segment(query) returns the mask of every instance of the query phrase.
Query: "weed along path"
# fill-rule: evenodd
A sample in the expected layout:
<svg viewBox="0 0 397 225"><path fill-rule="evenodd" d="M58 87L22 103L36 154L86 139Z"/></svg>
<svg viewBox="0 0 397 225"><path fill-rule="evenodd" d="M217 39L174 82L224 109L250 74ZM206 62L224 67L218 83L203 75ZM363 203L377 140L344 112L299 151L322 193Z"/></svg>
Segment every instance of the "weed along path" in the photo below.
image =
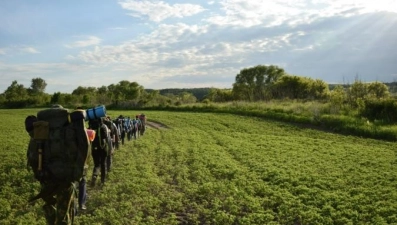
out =
<svg viewBox="0 0 397 225"><path fill-rule="evenodd" d="M88 209L77 217L76 224L228 224L381 224L397 224L397 174L396 147L395 143L346 136L298 127L292 125L253 118L223 114L151 111L147 113L149 120L147 132L136 140L129 141L114 153L113 170L108 175L108 183L103 187L89 189ZM27 197L38 188L29 183L32 179L25 167L25 160L14 161L16 152L22 160L27 154L23 147L1 152L4 159L1 163L0 201L4 206L0 212L0 224L25 224L28 220L32 224L42 224L42 212L40 203L30 207L25 205ZM14 128L18 129L23 118L14 124ZM111 111L117 116L126 112ZM4 115L7 122L11 121L11 116ZM13 146L5 139L4 146Z"/></svg>

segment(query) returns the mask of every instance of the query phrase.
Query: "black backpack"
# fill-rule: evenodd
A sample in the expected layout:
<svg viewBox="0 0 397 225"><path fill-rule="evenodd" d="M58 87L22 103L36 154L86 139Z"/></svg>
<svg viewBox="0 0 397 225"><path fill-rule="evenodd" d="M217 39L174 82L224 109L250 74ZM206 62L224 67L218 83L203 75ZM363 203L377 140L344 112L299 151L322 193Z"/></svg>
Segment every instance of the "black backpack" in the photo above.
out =
<svg viewBox="0 0 397 225"><path fill-rule="evenodd" d="M41 182L52 182L65 183L74 182L80 180L83 175L84 167L87 162L90 152L90 144L84 124L85 114L83 110L76 111L69 113L67 109L61 108L52 108L37 112L37 117L33 115L29 116L25 119L25 127L31 138L29 142L27 153L28 166L33 170L35 178Z"/></svg>
<svg viewBox="0 0 397 225"><path fill-rule="evenodd" d="M100 120L102 119L95 119L93 120L89 120L89 128L93 130L95 130L96 133L95 138L92 143L92 151L99 149L105 150L108 154L109 152L109 145L110 135L109 135L107 126ZM106 139L105 140L105 141L102 140Z"/></svg>

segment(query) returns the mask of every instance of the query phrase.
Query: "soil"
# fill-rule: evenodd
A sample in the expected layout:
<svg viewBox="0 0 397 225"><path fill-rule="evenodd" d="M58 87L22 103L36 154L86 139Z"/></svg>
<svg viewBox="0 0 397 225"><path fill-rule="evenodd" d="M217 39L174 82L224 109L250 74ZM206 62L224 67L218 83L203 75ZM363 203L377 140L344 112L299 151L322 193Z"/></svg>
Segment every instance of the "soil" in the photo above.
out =
<svg viewBox="0 0 397 225"><path fill-rule="evenodd" d="M156 121L146 121L146 126L157 129L168 129L170 128L166 125Z"/></svg>

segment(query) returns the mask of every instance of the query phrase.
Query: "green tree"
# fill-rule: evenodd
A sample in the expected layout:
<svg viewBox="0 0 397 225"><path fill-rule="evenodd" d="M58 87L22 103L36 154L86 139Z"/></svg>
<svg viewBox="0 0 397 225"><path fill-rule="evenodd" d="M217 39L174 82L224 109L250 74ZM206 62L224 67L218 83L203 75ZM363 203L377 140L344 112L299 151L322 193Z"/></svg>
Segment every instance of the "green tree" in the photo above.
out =
<svg viewBox="0 0 397 225"><path fill-rule="evenodd" d="M277 98L302 99L313 99L317 100L326 99L329 94L329 90L328 86L324 81L316 79L316 80L306 77L297 76L289 75L284 75L277 80L271 88L272 92L272 97Z"/></svg>
<svg viewBox="0 0 397 225"><path fill-rule="evenodd" d="M32 95L39 94L43 94L45 91L47 84L42 78L33 78L31 82L31 85L29 89L30 94L34 94Z"/></svg>
<svg viewBox="0 0 397 225"><path fill-rule="evenodd" d="M181 103L184 104L194 103L197 102L197 99L192 93L188 92L184 92L179 94L179 98L178 98Z"/></svg>
<svg viewBox="0 0 397 225"><path fill-rule="evenodd" d="M288 75L283 75L272 87L272 97L277 98L299 99L302 99L306 97L308 92L309 84L304 78L298 76Z"/></svg>
<svg viewBox="0 0 397 225"><path fill-rule="evenodd" d="M362 98L362 99L366 97L368 93L368 85L359 80L357 80L350 86L349 91L349 96L353 101L357 99Z"/></svg>
<svg viewBox="0 0 397 225"><path fill-rule="evenodd" d="M216 102L223 102L232 101L233 99L233 94L231 89L225 89L211 88L209 92L205 97L206 100L207 98L207 101Z"/></svg>
<svg viewBox="0 0 397 225"><path fill-rule="evenodd" d="M313 80L313 79L308 78L310 83L308 97L310 98L319 100L323 99L327 99L330 93L329 86L327 83L322 80L318 79Z"/></svg>
<svg viewBox="0 0 397 225"><path fill-rule="evenodd" d="M233 89L232 91L235 98L240 100L255 101L263 100L269 97L268 95L269 87L285 74L284 69L278 67L273 65L267 66L263 65L259 65L254 67L242 69L239 74L236 75L235 82L233 85Z"/></svg>
<svg viewBox="0 0 397 225"><path fill-rule="evenodd" d="M4 106L6 102L6 98L4 93L0 94L0 105L3 106Z"/></svg>
<svg viewBox="0 0 397 225"><path fill-rule="evenodd" d="M379 99L383 98L387 98L390 97L390 94L388 86L386 84L378 82L371 82L373 83L369 83L367 87L369 97Z"/></svg>
<svg viewBox="0 0 397 225"><path fill-rule="evenodd" d="M160 99L161 98L165 96L160 95L160 91L158 90L151 90L149 91L143 91L143 93L141 95L139 103L140 106L155 106L159 105Z"/></svg>
<svg viewBox="0 0 397 225"><path fill-rule="evenodd" d="M108 87L104 86L100 86L102 87L97 88L97 97L96 101L100 104L110 104L112 101L112 93L108 91Z"/></svg>
<svg viewBox="0 0 397 225"><path fill-rule="evenodd" d="M61 93L59 92L55 92L52 96L50 100L50 103L53 104L60 104L59 101L60 103Z"/></svg>
<svg viewBox="0 0 397 225"><path fill-rule="evenodd" d="M341 85L336 85L332 91L331 90L329 95L330 103L330 112L335 114L339 113L342 107L346 100L346 92L343 86Z"/></svg>
<svg viewBox="0 0 397 225"><path fill-rule="evenodd" d="M93 87L85 87L79 86L74 90L72 91L72 95L76 95L80 96L87 95L95 96L97 92L97 88Z"/></svg>
<svg viewBox="0 0 397 225"><path fill-rule="evenodd" d="M10 86L5 90L4 94L6 101L6 105L9 107L23 107L27 106L28 100L29 98L28 91L22 84L18 84L18 83L15 79Z"/></svg>
<svg viewBox="0 0 397 225"><path fill-rule="evenodd" d="M119 85L122 92L125 97L125 100L137 100L140 96L143 91L143 87L141 86L136 82L130 82L125 80L119 82Z"/></svg>
<svg viewBox="0 0 397 225"><path fill-rule="evenodd" d="M346 99L346 92L342 85L337 85L330 93L330 100L331 104L336 105L337 105L341 106L344 102Z"/></svg>
<svg viewBox="0 0 397 225"><path fill-rule="evenodd" d="M77 88L73 90L71 96L67 96L67 95L62 96L62 101L68 102L64 104L70 104L75 103L73 104L82 103L85 105L92 105L101 104L97 102L98 90L97 88L93 87L86 87L78 86Z"/></svg>

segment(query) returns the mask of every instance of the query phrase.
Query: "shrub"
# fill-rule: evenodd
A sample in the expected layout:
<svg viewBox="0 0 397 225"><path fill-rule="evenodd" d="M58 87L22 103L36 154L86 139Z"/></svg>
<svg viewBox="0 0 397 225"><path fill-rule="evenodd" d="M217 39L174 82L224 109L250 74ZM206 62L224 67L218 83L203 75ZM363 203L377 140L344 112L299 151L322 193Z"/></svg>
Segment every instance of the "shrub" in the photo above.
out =
<svg viewBox="0 0 397 225"><path fill-rule="evenodd" d="M382 100L376 99L370 99L372 100L367 100L365 101L365 105L360 111L360 115L372 121L379 120L377 121L382 121L386 123L396 123L397 121L397 103L392 99L386 99Z"/></svg>

